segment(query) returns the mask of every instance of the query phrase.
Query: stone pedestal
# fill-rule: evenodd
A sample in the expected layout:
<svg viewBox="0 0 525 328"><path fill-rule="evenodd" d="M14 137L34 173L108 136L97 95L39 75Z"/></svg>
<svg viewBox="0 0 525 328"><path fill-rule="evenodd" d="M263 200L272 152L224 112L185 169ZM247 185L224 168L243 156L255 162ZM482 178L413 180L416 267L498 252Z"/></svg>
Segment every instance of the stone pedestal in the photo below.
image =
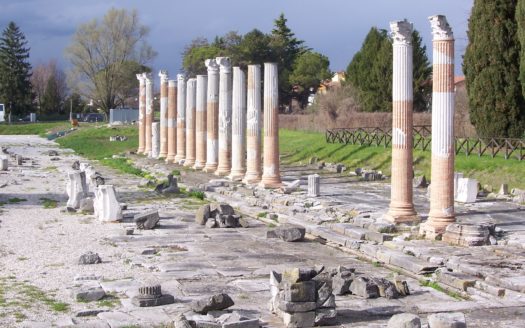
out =
<svg viewBox="0 0 525 328"><path fill-rule="evenodd" d="M214 172L217 170L218 162L218 129L219 111L218 107L219 91L219 66L215 59L207 59L206 63L208 75L207 88L207 151L206 164L204 170L206 172Z"/></svg>
<svg viewBox="0 0 525 328"><path fill-rule="evenodd" d="M67 207L78 209L80 205L81 200L87 197L88 187L87 188L86 177L85 172L80 172L72 172L68 173L68 180L66 184L66 191L69 198L67 202Z"/></svg>
<svg viewBox="0 0 525 328"><path fill-rule="evenodd" d="M176 154L177 136L176 122L177 112L177 89L175 80L169 80L168 85L168 110L167 131L167 135L168 151L166 159L166 162L173 162L175 158Z"/></svg>
<svg viewBox="0 0 525 328"><path fill-rule="evenodd" d="M279 134L278 114L279 110L278 83L278 68L276 63L265 63L264 66L264 160L263 173L260 185L265 188L277 188L281 187L281 182L279 156Z"/></svg>
<svg viewBox="0 0 525 328"><path fill-rule="evenodd" d="M146 123L145 125L146 107L146 87L145 74L141 73L136 75L136 76L139 81L139 117L138 121L139 137L139 145L137 151L138 155L144 153L145 149L145 131ZM70 113L70 120L72 120L72 113Z"/></svg>
<svg viewBox="0 0 525 328"><path fill-rule="evenodd" d="M182 74L177 74L177 95L178 93L177 102L177 150L176 155L174 159L175 163L179 163L184 160L186 156L185 152L186 142L186 87L185 76Z"/></svg>
<svg viewBox="0 0 525 328"><path fill-rule="evenodd" d="M224 176L229 175L231 168L231 153L232 103L232 81L231 76L232 74L230 58L226 57L217 57L216 60L220 67L219 99L219 150L218 167L215 175Z"/></svg>
<svg viewBox="0 0 525 328"><path fill-rule="evenodd" d="M166 71L159 71L160 83L160 146L159 157L163 158L167 158L168 148L168 93L168 75Z"/></svg>
<svg viewBox="0 0 525 328"><path fill-rule="evenodd" d="M308 196L311 197L318 197L320 194L320 177L317 173L313 175L309 175L308 178Z"/></svg>
<svg viewBox="0 0 525 328"><path fill-rule="evenodd" d="M149 156L152 148L152 130L151 126L154 120L153 99L153 81L150 74L145 74L146 88L146 109L145 126L144 130L145 134L145 147L144 154Z"/></svg>
<svg viewBox="0 0 525 328"><path fill-rule="evenodd" d="M94 205L95 215L100 221L105 222L111 222L118 221L122 220L122 211L117 199L116 193L113 185L102 185L97 187L95 193L95 200Z"/></svg>
<svg viewBox="0 0 525 328"><path fill-rule="evenodd" d="M261 70L260 65L248 65L247 96L247 170L243 182L249 184L260 182L262 173L261 166Z"/></svg>
<svg viewBox="0 0 525 328"><path fill-rule="evenodd" d="M474 179L464 178L459 178L457 182L457 194L455 200L462 203L473 203L476 201L478 190L478 181Z"/></svg>
<svg viewBox="0 0 525 328"><path fill-rule="evenodd" d="M153 123L152 124L152 146L149 158L158 158L160 153L160 124L159 122L155 122Z"/></svg>
<svg viewBox="0 0 525 328"><path fill-rule="evenodd" d="M184 166L192 167L195 163L196 155L195 142L196 124L195 120L196 112L196 84L197 82L195 78L192 78L187 81L186 108L186 156Z"/></svg>
<svg viewBox="0 0 525 328"><path fill-rule="evenodd" d="M241 181L246 171L246 156L245 158L246 145L246 80L244 72L238 67L233 67L233 80L232 103L232 144L231 148L232 152L232 166L229 178L234 181Z"/></svg>
<svg viewBox="0 0 525 328"><path fill-rule="evenodd" d="M429 18L431 24L433 36L433 84L432 107L432 150L430 208L429 217L426 223L421 226L421 233L425 234L426 238L433 239L444 232L448 225L455 222L454 205L454 162L455 158L454 127L454 42L452 30L448 24L445 16L437 15Z"/></svg>
<svg viewBox="0 0 525 328"><path fill-rule="evenodd" d="M8 158L9 157L1 155L3 156L0 156L0 171L7 171L8 169Z"/></svg>
<svg viewBox="0 0 525 328"><path fill-rule="evenodd" d="M413 188L412 184L413 174L413 90L413 67L412 24L405 20L390 23L393 39L393 113L392 136L392 157L391 200L389 209L385 219L394 223L416 223L419 219L413 205Z"/></svg>
<svg viewBox="0 0 525 328"><path fill-rule="evenodd" d="M207 91L207 75L197 75L196 92L196 131L195 135L196 157L194 169L203 169L206 163L206 149L207 147L206 142L207 138L206 133L206 119L207 115L206 111Z"/></svg>

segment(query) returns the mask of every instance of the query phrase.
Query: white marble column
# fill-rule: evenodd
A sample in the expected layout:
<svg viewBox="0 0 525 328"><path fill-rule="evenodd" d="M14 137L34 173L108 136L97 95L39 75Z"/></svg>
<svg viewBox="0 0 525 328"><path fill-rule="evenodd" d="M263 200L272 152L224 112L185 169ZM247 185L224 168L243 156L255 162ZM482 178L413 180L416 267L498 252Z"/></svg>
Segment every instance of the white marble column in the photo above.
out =
<svg viewBox="0 0 525 328"><path fill-rule="evenodd" d="M154 120L153 96L153 81L150 73L145 74L146 86L146 105L145 132L145 146L144 155L150 156L152 148L152 128L151 126Z"/></svg>
<svg viewBox="0 0 525 328"><path fill-rule="evenodd" d="M218 162L218 124L219 112L218 108L219 90L219 66L215 59L207 59L205 63L207 67L208 76L207 87L207 151L206 164L204 170L206 172L214 172L217 170Z"/></svg>
<svg viewBox="0 0 525 328"><path fill-rule="evenodd" d="M232 113L232 71L230 58L226 57L217 57L216 60L220 67L219 98L219 150L218 167L215 175L224 176L230 175L231 167L231 135L232 121L231 117Z"/></svg>
<svg viewBox="0 0 525 328"><path fill-rule="evenodd" d="M261 69L260 65L249 65L248 68L247 95L247 170L243 182L248 184L259 183L262 175L261 164Z"/></svg>
<svg viewBox="0 0 525 328"><path fill-rule="evenodd" d="M246 169L246 89L246 81L245 74L240 67L234 67L233 70L232 106L232 140L231 144L232 158L232 166L229 178L234 181L241 181L245 175Z"/></svg>
<svg viewBox="0 0 525 328"><path fill-rule="evenodd" d="M168 85L168 110L167 133L168 153L166 158L166 162L170 163L174 161L176 155L177 137L177 131L176 127L177 121L177 88L175 80L169 80Z"/></svg>
<svg viewBox="0 0 525 328"><path fill-rule="evenodd" d="M195 77L187 80L186 107L186 156L185 160L184 165L190 167L194 165L196 156L195 139L195 128L196 124L195 120L196 112L196 85L197 81Z"/></svg>
<svg viewBox="0 0 525 328"><path fill-rule="evenodd" d="M421 226L421 233L425 234L426 238L433 239L442 234L448 225L455 222L454 199L454 169L455 153L454 130L455 93L454 86L454 36L445 16L438 15L429 17L433 35L433 83L432 106L432 149L431 172L430 209L428 221Z"/></svg>
<svg viewBox="0 0 525 328"><path fill-rule="evenodd" d="M260 185L265 188L278 188L282 186L280 173L279 152L279 124L278 120L279 108L278 79L278 67L276 63L265 63L264 66L264 160L263 173Z"/></svg>
<svg viewBox="0 0 525 328"><path fill-rule="evenodd" d="M145 73L135 74L139 82L139 121L138 119L139 143L137 153L140 154L144 153L145 149L145 129L146 125L145 121L146 107L146 88ZM70 120L72 120L72 113L70 113Z"/></svg>
<svg viewBox="0 0 525 328"><path fill-rule="evenodd" d="M413 139L412 135L413 129L413 70L412 23L405 20L390 23L393 41L393 112L392 135L392 159L391 200L389 210L385 218L389 221L395 223L414 223L419 219L415 211L413 201L413 188L412 184L413 176Z"/></svg>
<svg viewBox="0 0 525 328"><path fill-rule="evenodd" d="M152 124L152 149L150 153L150 158L158 158L160 153L160 124L159 122L155 122L153 123Z"/></svg>
<svg viewBox="0 0 525 328"><path fill-rule="evenodd" d="M317 173L312 175L308 175L308 196L311 197L318 197L320 194L320 177Z"/></svg>
<svg viewBox="0 0 525 328"><path fill-rule="evenodd" d="M207 75L197 75L196 94L196 158L195 162L194 169L203 169L206 163L206 144L207 140L206 131L206 123L207 115L206 111L207 91Z"/></svg>
<svg viewBox="0 0 525 328"><path fill-rule="evenodd" d="M168 146L168 138L167 134L168 122L168 75L166 71L159 71L160 83L160 148L159 157L163 158L167 158Z"/></svg>
<svg viewBox="0 0 525 328"><path fill-rule="evenodd" d="M177 95L178 93L177 102L177 150L175 158L175 163L181 164L181 163L186 157L185 151L186 141L186 133L185 129L186 125L186 85L185 76L182 74L177 74Z"/></svg>

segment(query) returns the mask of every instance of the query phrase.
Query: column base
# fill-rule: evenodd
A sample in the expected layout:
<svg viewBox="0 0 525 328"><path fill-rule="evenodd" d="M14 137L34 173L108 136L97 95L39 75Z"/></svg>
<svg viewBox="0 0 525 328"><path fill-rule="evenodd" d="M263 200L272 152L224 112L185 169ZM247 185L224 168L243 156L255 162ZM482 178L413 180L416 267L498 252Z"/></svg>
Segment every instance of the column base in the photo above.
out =
<svg viewBox="0 0 525 328"><path fill-rule="evenodd" d="M260 187L262 187L266 189L277 189L282 187L283 185L281 180L280 177L265 177L263 176L261 181L259 184Z"/></svg>
<svg viewBox="0 0 525 328"><path fill-rule="evenodd" d="M383 216L384 219L392 223L397 224L417 224L421 221L419 216L413 207L414 206L410 204L406 206L398 206L390 207L389 211Z"/></svg>
<svg viewBox="0 0 525 328"><path fill-rule="evenodd" d="M185 159L185 155L181 156L182 155L176 155L174 159L174 161L176 164L181 163L179 162Z"/></svg>
<svg viewBox="0 0 525 328"><path fill-rule="evenodd" d="M167 153L160 153L158 157L161 158L166 158L167 157Z"/></svg>
<svg viewBox="0 0 525 328"><path fill-rule="evenodd" d="M206 165L198 161L195 161L195 163L193 167L192 168L192 169L197 170L202 170L205 166Z"/></svg>
<svg viewBox="0 0 525 328"><path fill-rule="evenodd" d="M144 148L138 148L136 152L138 154L143 154L144 152Z"/></svg>
<svg viewBox="0 0 525 328"><path fill-rule="evenodd" d="M213 173L217 171L217 164L206 164L205 168L204 166L203 172L209 173Z"/></svg>
<svg viewBox="0 0 525 328"><path fill-rule="evenodd" d="M229 170L227 170L223 168L218 168L216 172L215 171L215 175L223 177L225 177L229 175L230 175L231 171Z"/></svg>
<svg viewBox="0 0 525 328"><path fill-rule="evenodd" d="M229 176L227 177L232 181L242 181L245 175L245 171L239 170L232 170Z"/></svg>
<svg viewBox="0 0 525 328"><path fill-rule="evenodd" d="M248 184L256 184L261 182L261 175L259 175L251 173L247 173L242 181L243 183Z"/></svg>
<svg viewBox="0 0 525 328"><path fill-rule="evenodd" d="M445 231L446 227L444 228L437 228L430 224L432 223L427 221L420 226L419 234L424 236L425 239L430 240L441 240L442 236Z"/></svg>
<svg viewBox="0 0 525 328"><path fill-rule="evenodd" d="M195 160L191 159L186 159L183 165L185 167L191 167L195 164Z"/></svg>
<svg viewBox="0 0 525 328"><path fill-rule="evenodd" d="M165 160L166 163L173 163L174 161L175 156L173 155L168 155Z"/></svg>

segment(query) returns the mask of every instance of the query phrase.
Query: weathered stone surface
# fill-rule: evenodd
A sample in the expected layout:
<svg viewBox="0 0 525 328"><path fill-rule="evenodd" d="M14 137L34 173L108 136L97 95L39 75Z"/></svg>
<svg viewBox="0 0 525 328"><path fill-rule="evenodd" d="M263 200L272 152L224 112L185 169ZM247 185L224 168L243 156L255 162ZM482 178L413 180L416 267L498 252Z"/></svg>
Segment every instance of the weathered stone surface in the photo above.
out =
<svg viewBox="0 0 525 328"><path fill-rule="evenodd" d="M316 292L315 285L315 281L303 281L305 282L291 283L287 282L283 282L284 300L290 302L315 302Z"/></svg>
<svg viewBox="0 0 525 328"><path fill-rule="evenodd" d="M195 217L195 221L196 223L201 225L205 225L208 219L209 217L210 219L210 205L208 204L207 204L200 206L196 213Z"/></svg>
<svg viewBox="0 0 525 328"><path fill-rule="evenodd" d="M375 278L371 279L371 281L378 286L379 296L384 297L388 299L394 299L399 297L400 295L394 283L384 278Z"/></svg>
<svg viewBox="0 0 525 328"><path fill-rule="evenodd" d="M136 224L138 229L142 229L147 230L152 229L156 227L160 219L158 212L158 210L154 210L134 215L134 221Z"/></svg>
<svg viewBox="0 0 525 328"><path fill-rule="evenodd" d="M332 296L333 296L332 281L320 281L318 282L317 283L317 293L316 298L317 306L320 307Z"/></svg>
<svg viewBox="0 0 525 328"><path fill-rule="evenodd" d="M457 312L452 312L450 313L441 313L433 314L428 316L428 322L429 328L467 328L465 317L463 313Z"/></svg>
<svg viewBox="0 0 525 328"><path fill-rule="evenodd" d="M86 176L84 172L69 172L68 175L68 181L66 185L66 190L69 197L68 201L66 206L76 209L80 208L80 202L83 198L87 197L87 192L88 190L86 182Z"/></svg>
<svg viewBox="0 0 525 328"><path fill-rule="evenodd" d="M75 316L78 317L83 317L96 316L100 313L109 311L106 309L89 309L87 310L81 310L75 313Z"/></svg>
<svg viewBox="0 0 525 328"><path fill-rule="evenodd" d="M174 328L192 328L192 327L186 317L182 313L177 315L176 315L173 321L173 324Z"/></svg>
<svg viewBox="0 0 525 328"><path fill-rule="evenodd" d="M207 227L205 228L217 228L218 226L217 222L215 218L209 218L206 222L205 226Z"/></svg>
<svg viewBox="0 0 525 328"><path fill-rule="evenodd" d="M350 287L350 291L355 295L365 298L375 298L379 297L379 291L378 286L369 279L365 277L356 277L352 282Z"/></svg>
<svg viewBox="0 0 525 328"><path fill-rule="evenodd" d="M230 307L234 305L233 301L229 295L224 293L220 293L222 294L218 294L198 300L192 303L192 310L197 313L201 314L205 314L210 311L217 310L223 310Z"/></svg>
<svg viewBox="0 0 525 328"><path fill-rule="evenodd" d="M168 294L164 294L158 297L146 298L138 296L133 297L132 300L132 304L139 307L150 307L166 305L174 303L175 300L173 296Z"/></svg>
<svg viewBox="0 0 525 328"><path fill-rule="evenodd" d="M313 327L315 323L315 310L310 312L294 313L289 313L283 312L283 321L286 327L291 328Z"/></svg>
<svg viewBox="0 0 525 328"><path fill-rule="evenodd" d="M118 221L122 220L122 210L118 202L116 193L113 185L102 185L96 188L94 206L95 214L101 222L111 222Z"/></svg>
<svg viewBox="0 0 525 328"><path fill-rule="evenodd" d="M334 325L336 320L337 312L335 308L323 308L321 309L317 309L315 312L315 320L314 322L316 326L321 326Z"/></svg>
<svg viewBox="0 0 525 328"><path fill-rule="evenodd" d="M310 280L317 275L317 271L315 269L307 268L290 268L292 269L288 269L284 270L281 276L282 281L284 281L288 283L295 283L308 281Z"/></svg>
<svg viewBox="0 0 525 328"><path fill-rule="evenodd" d="M85 265L102 263L102 261L98 254L90 251L80 256L79 261L78 263L81 265Z"/></svg>
<svg viewBox="0 0 525 328"><path fill-rule="evenodd" d="M388 321L388 325L387 328L421 328L421 322L420 318L416 315L409 313L400 313L402 314L397 314L391 317L392 318Z"/></svg>
<svg viewBox="0 0 525 328"><path fill-rule="evenodd" d="M442 269L438 269L436 272L436 277L438 281L443 283L447 285L461 290L466 291L468 287L472 287L476 284L476 279L471 276L459 273L453 272L448 272Z"/></svg>
<svg viewBox="0 0 525 328"><path fill-rule="evenodd" d="M426 188L428 185L426 178L424 175L420 175L422 176L417 176L413 178L413 187L416 188Z"/></svg>
<svg viewBox="0 0 525 328"><path fill-rule="evenodd" d="M277 301L277 305L280 310L286 312L291 313L312 311L316 309L316 302L289 302L284 300L278 297Z"/></svg>
<svg viewBox="0 0 525 328"><path fill-rule="evenodd" d="M464 224L454 223L449 225L448 225L442 239L446 242L457 245L466 246L480 246L489 244L489 238L490 232L488 226L483 224Z"/></svg>
<svg viewBox="0 0 525 328"><path fill-rule="evenodd" d="M214 203L210 205L210 217L214 217L218 214L227 215L235 215L233 207L227 204L223 203Z"/></svg>
<svg viewBox="0 0 525 328"><path fill-rule="evenodd" d="M243 320L235 322L224 323L221 328L259 328L260 324L259 319L250 319L248 320Z"/></svg>
<svg viewBox="0 0 525 328"><path fill-rule="evenodd" d="M410 295L410 291L407 282L400 276L398 276L394 278L394 282L396 289L401 296L405 296Z"/></svg>
<svg viewBox="0 0 525 328"><path fill-rule="evenodd" d="M474 179L464 178L459 178L457 181L457 194L455 200L459 202L466 203L475 203L478 191L478 181Z"/></svg>
<svg viewBox="0 0 525 328"><path fill-rule="evenodd" d="M290 242L298 241L303 240L306 232L305 228L299 226L287 225L283 225L277 228L267 231L267 238L279 238L285 241Z"/></svg>
<svg viewBox="0 0 525 328"><path fill-rule="evenodd" d="M79 210L82 212L86 213L90 213L90 214L94 213L94 202L93 198L89 197L85 197L87 198L83 198L80 202L80 205Z"/></svg>
<svg viewBox="0 0 525 328"><path fill-rule="evenodd" d="M0 157L0 171L7 171L8 169L8 157L3 155L1 156Z"/></svg>
<svg viewBox="0 0 525 328"><path fill-rule="evenodd" d="M329 298L324 301L318 308L335 308L336 306L335 297L336 296L332 294Z"/></svg>
<svg viewBox="0 0 525 328"><path fill-rule="evenodd" d="M76 288L73 289L73 297L78 301L83 302L87 302L96 301L101 299L106 296L106 294L104 290L100 286L96 286L86 285L88 286L83 286Z"/></svg>
<svg viewBox="0 0 525 328"><path fill-rule="evenodd" d="M354 278L354 269L351 269L340 266L333 273L332 281L333 293L336 295L344 295L350 293L350 286Z"/></svg>

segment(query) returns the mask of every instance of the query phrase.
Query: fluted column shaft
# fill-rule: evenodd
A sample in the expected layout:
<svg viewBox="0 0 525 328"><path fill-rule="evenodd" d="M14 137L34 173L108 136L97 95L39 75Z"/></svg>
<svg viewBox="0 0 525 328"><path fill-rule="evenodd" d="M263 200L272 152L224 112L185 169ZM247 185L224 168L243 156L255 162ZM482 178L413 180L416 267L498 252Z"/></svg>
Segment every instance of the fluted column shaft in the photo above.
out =
<svg viewBox="0 0 525 328"><path fill-rule="evenodd" d="M159 157L160 143L160 123L158 122L153 122L151 126L152 126L152 149L149 156L150 157L155 159Z"/></svg>
<svg viewBox="0 0 525 328"><path fill-rule="evenodd" d="M220 67L219 98L219 153L218 166L216 174L220 176L225 176L229 174L231 170L231 135L232 121L231 117L232 113L232 78L231 63L229 57L217 57L216 59Z"/></svg>
<svg viewBox="0 0 525 328"><path fill-rule="evenodd" d="M206 172L214 172L217 170L218 162L218 122L219 112L218 108L219 90L219 67L215 59L207 59L206 63L208 75L207 88L207 151L206 164L204 170Z"/></svg>
<svg viewBox="0 0 525 328"><path fill-rule="evenodd" d="M260 182L262 173L261 166L261 70L260 65L249 65L248 68L247 95L247 171L243 181L250 184Z"/></svg>
<svg viewBox="0 0 525 328"><path fill-rule="evenodd" d="M246 171L246 91L246 80L244 72L238 67L233 67L233 74L232 105L232 166L230 175L230 179L239 181L243 178Z"/></svg>
<svg viewBox="0 0 525 328"><path fill-rule="evenodd" d="M455 158L454 135L454 100L455 96L454 83L454 39L452 31L444 16L431 16L430 20L433 32L433 83L432 106L432 148L431 171L430 210L428 221L422 226L422 231L429 238L434 238L438 235L443 233L448 225L455 222L454 203L454 164Z"/></svg>
<svg viewBox="0 0 525 328"><path fill-rule="evenodd" d="M277 188L281 186L281 182L279 156L279 134L278 114L279 108L278 85L278 68L276 63L265 63L264 66L264 163L261 184L264 188Z"/></svg>
<svg viewBox="0 0 525 328"><path fill-rule="evenodd" d="M182 74L177 74L177 95L178 93L177 102L177 150L175 158L175 163L180 163L180 161L184 160L186 156L185 152L186 140L186 101L186 85L185 76Z"/></svg>
<svg viewBox="0 0 525 328"><path fill-rule="evenodd" d="M206 163L206 144L207 140L206 131L206 119L207 115L206 111L207 87L207 75L197 75L196 94L196 158L195 162L194 169L202 169Z"/></svg>
<svg viewBox="0 0 525 328"><path fill-rule="evenodd" d="M137 74L136 76L139 81L139 118L138 122L139 132L139 144L137 152L139 154L144 153L145 147L145 131L146 123L145 125L146 102L146 89L145 78L144 74Z"/></svg>
<svg viewBox="0 0 525 328"><path fill-rule="evenodd" d="M187 81L186 106L186 158L183 166L193 166L195 163L196 154L195 143L195 131L196 101L196 84L197 82L195 78L192 78Z"/></svg>
<svg viewBox="0 0 525 328"><path fill-rule="evenodd" d="M150 74L147 74L145 78L146 80L146 104L145 131L145 148L144 153L149 156L151 152L152 148L152 124L154 120L153 99L153 81Z"/></svg>
<svg viewBox="0 0 525 328"><path fill-rule="evenodd" d="M391 27L393 35L393 112L392 135L391 203L386 218L395 223L416 222L418 218L413 205L413 188L412 184L413 176L413 65L412 24L406 21L391 22Z"/></svg>
<svg viewBox="0 0 525 328"><path fill-rule="evenodd" d="M159 157L166 158L168 150L168 138L167 134L168 110L168 77L167 72L163 71L159 71L160 83L160 144Z"/></svg>
<svg viewBox="0 0 525 328"><path fill-rule="evenodd" d="M168 85L168 104L167 135L168 151L166 159L166 162L173 162L176 156L177 134L176 124L177 122L177 88L175 80L169 80Z"/></svg>

